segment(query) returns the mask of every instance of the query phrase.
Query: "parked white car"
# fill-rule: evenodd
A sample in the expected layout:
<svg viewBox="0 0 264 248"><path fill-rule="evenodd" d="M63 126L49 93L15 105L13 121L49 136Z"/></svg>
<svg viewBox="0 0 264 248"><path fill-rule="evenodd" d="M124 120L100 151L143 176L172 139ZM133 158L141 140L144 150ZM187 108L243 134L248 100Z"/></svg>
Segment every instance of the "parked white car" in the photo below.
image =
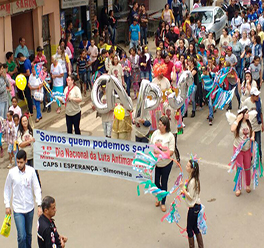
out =
<svg viewBox="0 0 264 248"><path fill-rule="evenodd" d="M208 32L212 32L213 33L216 40L218 40L220 37L222 33L223 28L227 27L228 25L228 19L226 14L223 9L217 6L212 6L208 7L201 7L194 9L191 13L191 15L195 17L200 19L202 24L206 27L206 31Z"/></svg>

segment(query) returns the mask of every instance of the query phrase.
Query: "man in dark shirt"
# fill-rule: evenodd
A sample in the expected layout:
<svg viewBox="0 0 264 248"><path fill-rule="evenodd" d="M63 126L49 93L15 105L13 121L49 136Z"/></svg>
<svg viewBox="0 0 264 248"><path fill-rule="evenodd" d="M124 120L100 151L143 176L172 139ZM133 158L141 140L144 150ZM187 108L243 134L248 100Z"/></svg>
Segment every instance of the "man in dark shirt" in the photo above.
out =
<svg viewBox="0 0 264 248"><path fill-rule="evenodd" d="M17 56L18 61L22 63L23 63L23 69L22 74L26 77L27 81L27 84L25 90L24 89L26 99L27 99L28 108L31 115L33 115L33 107L31 95L31 92L28 86L28 82L29 78L30 75L32 70L31 61L27 58L21 53L18 53Z"/></svg>
<svg viewBox="0 0 264 248"><path fill-rule="evenodd" d="M42 207L43 213L40 217L38 221L38 230L37 234L38 238L38 244L39 248L64 248L67 241L67 238L63 236L58 234L57 229L53 220L52 217L54 217L56 213L56 205L55 200L52 196L47 196L43 199L42 203Z"/></svg>
<svg viewBox="0 0 264 248"><path fill-rule="evenodd" d="M228 6L226 14L227 14L228 18L229 26L231 25L231 21L235 14L236 9L237 10L239 11L239 7L236 3L236 0L232 0L230 5Z"/></svg>
<svg viewBox="0 0 264 248"><path fill-rule="evenodd" d="M172 23L170 29L171 30L167 33L166 37L170 43L172 40L174 44L178 39L178 35L174 32L175 25L176 24Z"/></svg>

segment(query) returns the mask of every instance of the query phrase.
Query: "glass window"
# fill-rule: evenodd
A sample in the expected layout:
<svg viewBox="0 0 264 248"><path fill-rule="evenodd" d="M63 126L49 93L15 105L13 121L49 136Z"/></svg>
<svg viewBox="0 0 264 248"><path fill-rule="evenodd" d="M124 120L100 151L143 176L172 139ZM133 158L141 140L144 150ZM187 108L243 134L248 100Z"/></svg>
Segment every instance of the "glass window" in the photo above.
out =
<svg viewBox="0 0 264 248"><path fill-rule="evenodd" d="M200 11L201 12L192 12L192 14L194 17L199 19L200 21L201 19L201 23L204 24L208 24L213 22L213 13L212 11L208 11L204 12Z"/></svg>

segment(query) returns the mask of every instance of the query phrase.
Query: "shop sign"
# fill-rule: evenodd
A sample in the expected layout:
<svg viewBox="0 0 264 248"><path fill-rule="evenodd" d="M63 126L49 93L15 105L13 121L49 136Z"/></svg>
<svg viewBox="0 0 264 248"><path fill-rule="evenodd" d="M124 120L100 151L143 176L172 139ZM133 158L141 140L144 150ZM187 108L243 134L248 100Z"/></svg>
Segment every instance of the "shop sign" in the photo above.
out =
<svg viewBox="0 0 264 248"><path fill-rule="evenodd" d="M89 5L88 4L88 0L61 0L61 8L64 9L76 7Z"/></svg>
<svg viewBox="0 0 264 248"><path fill-rule="evenodd" d="M44 4L44 0L17 0L17 1L10 3L2 5L0 5L0 17L2 17L14 14L28 10L36 8L39 6L43 6Z"/></svg>

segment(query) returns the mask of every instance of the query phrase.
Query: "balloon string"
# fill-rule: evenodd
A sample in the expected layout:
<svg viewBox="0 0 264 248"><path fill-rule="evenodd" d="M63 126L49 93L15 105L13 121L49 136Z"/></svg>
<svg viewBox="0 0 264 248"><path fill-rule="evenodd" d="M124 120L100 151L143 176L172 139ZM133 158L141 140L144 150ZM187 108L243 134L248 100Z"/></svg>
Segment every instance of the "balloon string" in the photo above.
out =
<svg viewBox="0 0 264 248"><path fill-rule="evenodd" d="M26 103L27 108L29 115L29 120L33 129L34 129L34 124L32 120L31 114L28 107L28 103L24 93L24 89L22 92L24 97L24 99Z"/></svg>

